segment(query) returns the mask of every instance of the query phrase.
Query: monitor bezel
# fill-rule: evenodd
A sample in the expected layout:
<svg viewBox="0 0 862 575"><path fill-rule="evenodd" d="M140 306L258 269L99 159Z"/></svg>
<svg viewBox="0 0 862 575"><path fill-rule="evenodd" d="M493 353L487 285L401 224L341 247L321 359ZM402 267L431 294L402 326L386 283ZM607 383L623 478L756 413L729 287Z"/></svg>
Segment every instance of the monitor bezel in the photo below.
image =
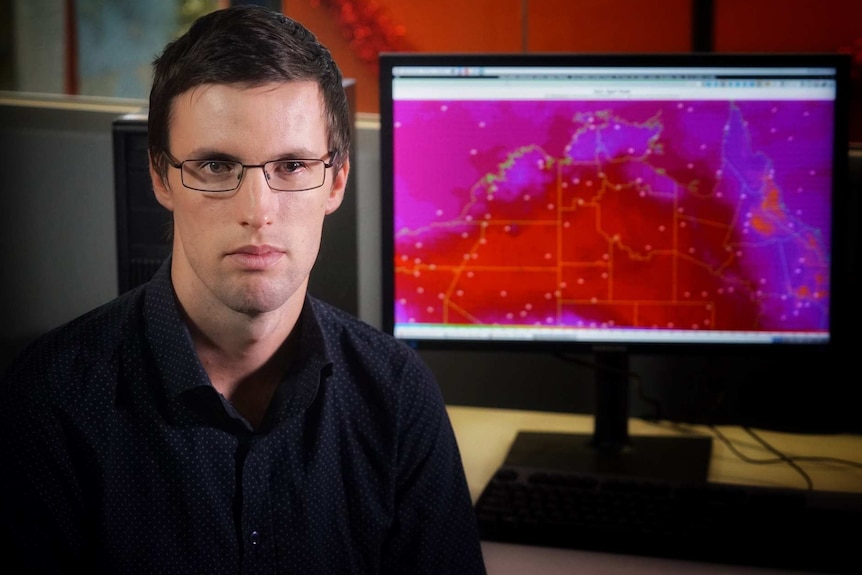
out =
<svg viewBox="0 0 862 575"><path fill-rule="evenodd" d="M849 55L838 53L804 53L753 54L747 53L604 54L534 53L382 53L379 59L381 204L381 326L384 331L393 335L395 324L394 302L395 274L393 266L395 244L392 224L394 215L393 118L392 77L395 66L531 66L636 67L764 67L772 68L827 67L836 69L836 93L833 124L834 133L830 259L830 328L828 340L811 343L796 341L785 343L756 343L713 341L670 342L654 341L603 342L594 340L561 340L444 339L402 338L409 346L419 349L452 350L483 350L586 353L609 350L630 353L708 353L718 352L771 354L832 351L848 342L848 316L835 310L847 309L845 287L849 282L850 269L845 250L845 243L851 223L847 218L849 131L850 61Z"/></svg>

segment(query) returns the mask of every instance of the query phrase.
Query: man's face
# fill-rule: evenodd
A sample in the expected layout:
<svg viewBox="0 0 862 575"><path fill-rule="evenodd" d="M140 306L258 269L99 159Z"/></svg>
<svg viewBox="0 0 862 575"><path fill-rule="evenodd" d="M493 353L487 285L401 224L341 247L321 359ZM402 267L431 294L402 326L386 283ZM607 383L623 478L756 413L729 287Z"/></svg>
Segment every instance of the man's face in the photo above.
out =
<svg viewBox="0 0 862 575"><path fill-rule="evenodd" d="M327 169L323 187L299 192L272 191L261 168L247 168L240 187L233 192L205 193L184 187L179 169L169 168L167 185L153 172L154 189L159 202L174 213L173 284L182 303L204 313L225 308L252 316L280 309L287 302L301 307L310 271L318 254L324 217L338 208L343 197L349 166L346 162L342 170ZM271 84L252 88L230 85L202 85L178 96L173 105L170 128L170 154L178 161L193 159L229 159L252 165L285 158L329 159L322 99L317 84L303 81Z"/></svg>

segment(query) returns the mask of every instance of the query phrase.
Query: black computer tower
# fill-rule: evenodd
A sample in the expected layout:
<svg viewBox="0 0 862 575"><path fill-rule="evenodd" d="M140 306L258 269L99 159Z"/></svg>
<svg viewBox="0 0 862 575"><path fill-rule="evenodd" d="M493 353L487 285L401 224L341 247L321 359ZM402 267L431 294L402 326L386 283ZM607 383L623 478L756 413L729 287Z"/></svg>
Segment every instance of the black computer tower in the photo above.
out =
<svg viewBox="0 0 862 575"><path fill-rule="evenodd" d="M147 114L145 109L137 113L123 115L113 120L113 133L118 279L118 289L121 294L150 279L170 252L169 232L172 221L170 213L155 200L148 169L147 142ZM309 281L309 293L358 316L358 276L356 170L356 137L354 128L351 147L351 171L343 203L338 210L326 218L319 256ZM344 84L348 96L351 126L355 126L355 80L345 79Z"/></svg>

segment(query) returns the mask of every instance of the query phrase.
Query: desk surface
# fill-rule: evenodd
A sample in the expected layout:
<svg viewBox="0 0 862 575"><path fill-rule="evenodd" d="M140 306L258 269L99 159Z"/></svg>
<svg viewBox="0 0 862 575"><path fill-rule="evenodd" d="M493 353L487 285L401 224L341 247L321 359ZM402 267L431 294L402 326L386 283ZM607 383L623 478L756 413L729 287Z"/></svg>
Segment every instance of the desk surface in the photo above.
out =
<svg viewBox="0 0 862 575"><path fill-rule="evenodd" d="M502 463L518 431L548 431L592 433L593 416L451 406L448 411L459 444L472 499L476 501L485 485ZM762 575L788 572L765 569L703 564L654 558L636 557L581 551L562 550L483 542L488 575L538 573L550 575L576 572L580 574L689 574ZM786 488L805 488L806 484L801 475L786 464L759 465L742 461L722 442L715 438L708 477L710 481ZM846 434L794 434L762 430L756 430L763 439L786 455L829 457L862 462L862 436ZM800 462L817 490L862 492L862 468L827 462ZM741 429L734 426L719 426L719 430L747 457L755 459L770 459L775 457ZM670 424L656 424L632 419L629 426L630 435L666 435L696 433L714 436L706 426L686 426L684 430Z"/></svg>

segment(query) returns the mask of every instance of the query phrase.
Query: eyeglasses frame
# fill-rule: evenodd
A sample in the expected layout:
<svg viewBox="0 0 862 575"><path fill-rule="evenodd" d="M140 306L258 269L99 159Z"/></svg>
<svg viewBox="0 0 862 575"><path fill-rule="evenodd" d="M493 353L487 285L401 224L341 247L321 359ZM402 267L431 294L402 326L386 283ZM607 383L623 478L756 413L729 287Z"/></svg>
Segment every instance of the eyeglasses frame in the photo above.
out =
<svg viewBox="0 0 862 575"><path fill-rule="evenodd" d="M248 168L261 168L265 176L266 181L271 190L275 192L288 192L286 193L308 191L322 187L326 181L325 173L327 169L334 167L334 162L335 150L326 152L330 157L330 162L325 161L323 158L287 158L280 160L272 160L259 164L245 164L236 160L224 160L201 158L189 158L185 160L179 160L166 150L162 152L170 166L180 171L181 182L185 188L197 191L215 194L222 194L235 191L241 186ZM190 161L201 162L211 161L228 162L238 164L242 167L242 171L235 187L225 190L207 190L193 187L186 184L183 177L183 164ZM307 188L292 190L282 190L272 187L269 176L265 169L265 165L280 161L294 161L298 162L309 161L318 161L322 162L324 167L323 180L319 185Z"/></svg>

